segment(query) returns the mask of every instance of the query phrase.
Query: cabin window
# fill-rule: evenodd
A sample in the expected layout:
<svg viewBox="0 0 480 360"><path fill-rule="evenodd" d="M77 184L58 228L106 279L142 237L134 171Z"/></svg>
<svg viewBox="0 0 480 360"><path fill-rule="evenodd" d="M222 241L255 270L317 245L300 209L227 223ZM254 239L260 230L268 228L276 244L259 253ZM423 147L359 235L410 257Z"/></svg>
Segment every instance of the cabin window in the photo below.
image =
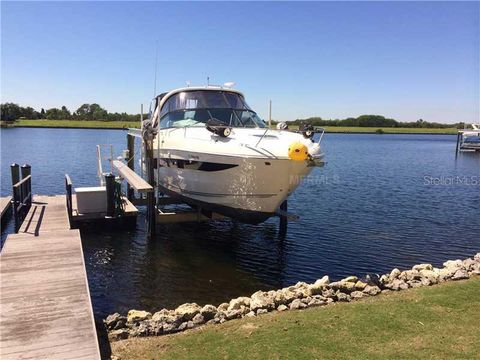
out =
<svg viewBox="0 0 480 360"><path fill-rule="evenodd" d="M260 119L256 113L249 108L240 94L224 91L199 90L181 92L173 95L166 101L162 107L160 115L161 119L160 124L160 128L195 126L203 126L208 120L213 119L218 120L229 126L236 127L259 127L264 128L266 125L264 121Z"/></svg>

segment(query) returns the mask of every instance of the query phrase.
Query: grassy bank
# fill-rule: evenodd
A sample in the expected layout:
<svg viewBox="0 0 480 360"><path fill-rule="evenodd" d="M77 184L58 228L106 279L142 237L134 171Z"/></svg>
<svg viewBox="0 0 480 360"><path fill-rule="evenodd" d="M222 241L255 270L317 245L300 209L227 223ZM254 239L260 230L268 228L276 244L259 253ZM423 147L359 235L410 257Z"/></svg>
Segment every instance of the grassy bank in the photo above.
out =
<svg viewBox="0 0 480 360"><path fill-rule="evenodd" d="M335 127L327 126L325 128L327 133L376 133L380 129L383 133L390 134L457 134L458 130L455 128L447 128L443 129L435 128L389 128L383 127L379 128L371 127Z"/></svg>
<svg viewBox="0 0 480 360"><path fill-rule="evenodd" d="M93 121L71 120L19 120L15 122L15 127L51 127L80 128L99 128L118 129L140 127L140 122L128 121Z"/></svg>
<svg viewBox="0 0 480 360"><path fill-rule="evenodd" d="M381 127L352 127L330 126L325 126L324 128L327 133L376 133L380 130L382 132L386 134L457 134L458 130L459 129L453 128L403 128ZM291 125L288 127L292 130L298 130L298 126L294 125Z"/></svg>
<svg viewBox="0 0 480 360"><path fill-rule="evenodd" d="M107 128L111 129L136 128L140 127L140 122L122 121L92 121L70 120L20 120L15 122L15 127L55 127L78 128ZM442 129L434 128L388 128L366 127L343 127L327 126L325 128L328 133L375 133L380 129L383 133L390 134L457 134L457 128L451 128ZM298 126L292 125L289 127L293 130L297 130Z"/></svg>
<svg viewBox="0 0 480 360"><path fill-rule="evenodd" d="M478 327L480 320L480 277L464 281L446 283L437 286L407 290L371 298L352 303L339 303L333 306L309 309L302 311L274 312L257 317L230 321L220 325L210 325L175 335L147 338L138 338L112 343L112 353L122 359L237 359L241 358L256 359L308 359L312 358L333 359L397 359L401 358L416 359L475 359L480 353L480 334Z"/></svg>

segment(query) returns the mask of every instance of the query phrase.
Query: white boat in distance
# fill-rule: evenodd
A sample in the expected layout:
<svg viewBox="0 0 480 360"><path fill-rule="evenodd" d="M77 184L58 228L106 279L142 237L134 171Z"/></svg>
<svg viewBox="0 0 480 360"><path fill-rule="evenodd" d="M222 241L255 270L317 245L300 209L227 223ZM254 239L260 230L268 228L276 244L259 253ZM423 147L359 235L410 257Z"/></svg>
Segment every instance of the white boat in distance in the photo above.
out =
<svg viewBox="0 0 480 360"><path fill-rule="evenodd" d="M155 168L156 183L160 192L195 207L199 207L205 212L215 212L243 222L256 224L264 221L277 213L280 206L299 184L301 179L311 171L314 166L322 166L324 155L320 149L321 134L311 127L304 128L302 132L269 129L266 123L247 105L242 92L226 87L206 86L180 88L160 95L153 99L150 109L150 117L141 127L154 130L153 153Z"/></svg>
<svg viewBox="0 0 480 360"><path fill-rule="evenodd" d="M460 140L459 138L460 144L460 149L465 150L471 150L480 151L480 125L471 124L472 130L460 130L459 132Z"/></svg>

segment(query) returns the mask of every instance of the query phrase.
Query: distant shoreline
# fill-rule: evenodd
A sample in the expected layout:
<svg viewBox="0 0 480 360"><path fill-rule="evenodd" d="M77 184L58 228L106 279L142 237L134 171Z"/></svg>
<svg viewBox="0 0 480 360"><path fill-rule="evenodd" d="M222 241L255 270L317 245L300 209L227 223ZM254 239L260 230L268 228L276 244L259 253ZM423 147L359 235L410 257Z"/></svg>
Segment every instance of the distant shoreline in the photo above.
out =
<svg viewBox="0 0 480 360"><path fill-rule="evenodd" d="M46 126L48 125L41 126L21 125L16 125L8 128L36 128L55 129L77 129L98 130L127 130L130 128L126 127L94 127L68 126ZM2 127L3 128L1 129L6 128L8 127Z"/></svg>
<svg viewBox="0 0 480 360"><path fill-rule="evenodd" d="M36 120L20 120L12 126L16 128L41 128L64 129L87 129L110 130L126 130L129 128L140 128L139 124L135 122L121 122L83 121L72 121L68 120L64 121L58 120L54 121ZM372 127L327 127L325 129L326 133L333 134L391 134L408 135L412 134L431 135L457 135L458 129L454 128L398 128ZM297 126L291 126L291 130L296 130ZM78 124L80 123L87 123L85 124ZM37 123L41 121L42 123Z"/></svg>

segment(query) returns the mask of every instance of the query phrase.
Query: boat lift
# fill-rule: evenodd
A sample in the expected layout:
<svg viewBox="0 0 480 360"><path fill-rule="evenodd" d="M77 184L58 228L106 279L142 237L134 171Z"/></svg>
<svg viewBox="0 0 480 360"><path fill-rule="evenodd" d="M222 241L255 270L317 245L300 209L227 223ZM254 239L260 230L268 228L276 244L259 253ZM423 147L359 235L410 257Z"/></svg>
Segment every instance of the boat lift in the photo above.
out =
<svg viewBox="0 0 480 360"><path fill-rule="evenodd" d="M116 159L113 158L113 149L110 147L110 164L111 172L115 169L120 180L126 180L127 186L127 199L134 205L147 206L147 231L151 236L156 232L156 224L166 223L195 222L226 219L228 217L212 212L205 212L199 207L193 207L181 201L163 194L157 187L155 181L155 168L157 168L157 179L159 175L158 168L155 162L153 151L153 142L155 138L156 131L149 120L143 121L143 105L141 111L141 129L127 129L127 150L123 151L122 156ZM280 233L286 234L288 220L298 220L298 216L287 213L287 200L285 200L275 214L280 218ZM312 136L316 133L320 133L320 142L325 129L307 126L298 130L308 136ZM140 171L135 172L135 162L136 154L135 147L137 139L140 139L141 148L139 157ZM104 174L102 168L101 150L98 146L98 169L100 181L103 181ZM169 211L166 207L170 205L182 205L188 205L188 211ZM134 196L136 192L140 197Z"/></svg>
<svg viewBox="0 0 480 360"><path fill-rule="evenodd" d="M155 235L157 224L189 222L196 222L228 219L228 217L217 213L211 212L205 213L199 206L195 209L170 211L166 207L169 205L181 205L185 203L180 200L175 199L165 195L156 189L154 172L155 168L153 156L153 138L148 129L136 129L130 128L127 133L127 150L123 150L123 156L116 159L113 158L113 150L110 148L110 158L106 157L110 162L111 168L115 170L121 180L125 180L127 184L127 199L136 206L146 206L147 210L147 231L149 235ZM298 216L287 213L287 200L285 200L277 211L277 215L280 219L280 233L286 233L288 220L298 220ZM140 176L135 170L135 147L136 139L140 139L141 143L140 162ZM98 169L100 181L103 179L101 150L98 146ZM135 192L139 195L137 198Z"/></svg>

